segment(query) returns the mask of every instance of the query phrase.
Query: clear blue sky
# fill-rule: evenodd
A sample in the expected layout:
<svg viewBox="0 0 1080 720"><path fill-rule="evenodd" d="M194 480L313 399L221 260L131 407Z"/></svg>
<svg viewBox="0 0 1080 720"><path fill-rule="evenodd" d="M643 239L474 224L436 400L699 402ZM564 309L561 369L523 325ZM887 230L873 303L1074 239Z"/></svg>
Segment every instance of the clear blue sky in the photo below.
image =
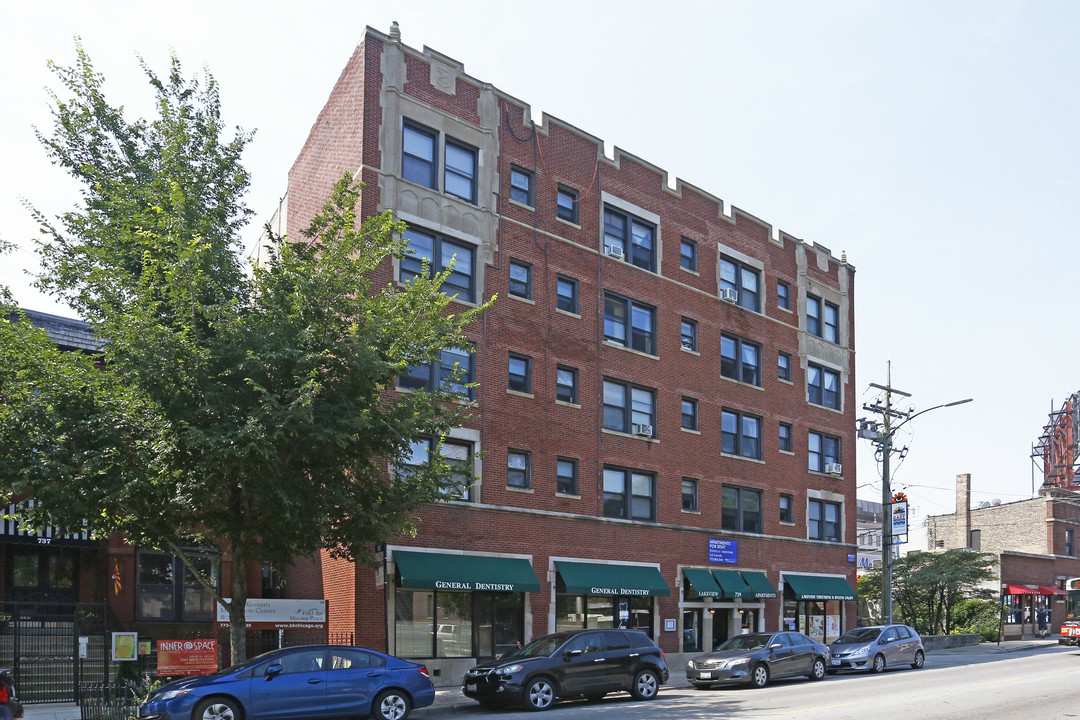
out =
<svg viewBox="0 0 1080 720"><path fill-rule="evenodd" d="M78 200L74 186L44 157L30 126L49 127L46 60L72 63L75 34L81 36L114 102L146 115L152 95L136 63L138 53L161 73L174 49L191 75L205 64L219 80L227 122L258 131L245 160L254 177L248 203L260 217L247 234L251 245L286 189L287 171L366 25L385 31L397 19L407 45L431 47L464 63L466 72L582 129L645 159L798 237L846 254L856 268L857 379L846 396L858 406L874 397L867 384L885 382L886 360L893 360L893 385L913 394L916 410L970 396L974 403L927 414L911 423L910 454L896 473L894 487L909 492L915 517L952 511L954 475L972 472L974 500L1017 500L1032 493L1031 447L1054 405L1079 388L1077 332L1071 327L1078 255L1073 212L1079 199L1078 96L1080 2L995 0L619 2L349 2L61 2L4 4L0 11L0 83L6 111L0 114L0 235L21 248L0 260L0 282L12 286L24 307L66 312L28 287L20 272L34 266L34 227L20 197L53 215ZM880 477L870 449L859 441L859 497L880 500Z"/></svg>

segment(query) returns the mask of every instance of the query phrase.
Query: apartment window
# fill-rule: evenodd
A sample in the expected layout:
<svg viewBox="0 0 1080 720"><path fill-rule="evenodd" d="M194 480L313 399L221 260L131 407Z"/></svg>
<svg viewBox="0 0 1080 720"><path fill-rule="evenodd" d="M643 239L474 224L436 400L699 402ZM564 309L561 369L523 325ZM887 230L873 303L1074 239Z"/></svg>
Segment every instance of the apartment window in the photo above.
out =
<svg viewBox="0 0 1080 720"><path fill-rule="evenodd" d="M434 189L438 189L436 180L438 133L428 128L409 122L404 122L403 131L402 176L406 180Z"/></svg>
<svg viewBox="0 0 1080 720"><path fill-rule="evenodd" d="M808 402L834 409L840 410L839 373L816 364L810 363L807 369Z"/></svg>
<svg viewBox="0 0 1080 720"><path fill-rule="evenodd" d="M681 405L682 428L690 430L698 430L698 400L683 397Z"/></svg>
<svg viewBox="0 0 1080 720"><path fill-rule="evenodd" d="M683 511L692 512L696 512L699 510L698 487L698 482L696 479L682 478L682 507Z"/></svg>
<svg viewBox="0 0 1080 720"><path fill-rule="evenodd" d="M558 366L557 371L556 388L557 400L568 403L578 403L578 377L577 370L569 367L562 366Z"/></svg>
<svg viewBox="0 0 1080 720"><path fill-rule="evenodd" d="M423 260L427 261L428 273L440 273L454 266L443 285L443 293L455 295L461 299L472 302L474 297L474 248L469 244L458 242L437 234L425 232L414 228L409 228L402 235L408 241L405 253L400 262L400 281L404 283L423 273Z"/></svg>
<svg viewBox="0 0 1080 720"><path fill-rule="evenodd" d="M656 265L655 240L655 225L634 216L613 208L605 207L604 214L604 239L605 249L618 249L631 264L646 270L655 271Z"/></svg>
<svg viewBox="0 0 1080 720"><path fill-rule="evenodd" d="M817 432L811 431L808 436L808 470L825 473L828 464L840 463L841 453L840 438Z"/></svg>
<svg viewBox="0 0 1080 720"><path fill-rule="evenodd" d="M604 516L646 521L655 521L655 476L647 473L618 468L605 467L603 473L604 503Z"/></svg>
<svg viewBox="0 0 1080 720"><path fill-rule="evenodd" d="M444 192L471 203L476 203L477 155L477 149L448 138L446 142L445 155Z"/></svg>
<svg viewBox="0 0 1080 720"><path fill-rule="evenodd" d="M576 280L560 275L557 278L557 308L566 312L577 314L579 311L578 298L578 284Z"/></svg>
<svg viewBox="0 0 1080 720"><path fill-rule="evenodd" d="M833 542L840 542L840 504L816 500L810 500L808 506L809 539Z"/></svg>
<svg viewBox="0 0 1080 720"><path fill-rule="evenodd" d="M620 432L635 433L644 426L652 427L651 436L655 436L655 391L620 382L605 380L603 387L603 418L604 428Z"/></svg>
<svg viewBox="0 0 1080 720"><path fill-rule="evenodd" d="M508 389L527 394L531 393L531 358L527 356L510 353L508 360Z"/></svg>
<svg viewBox="0 0 1080 720"><path fill-rule="evenodd" d="M791 382L791 357L788 353L780 352L778 355L778 379Z"/></svg>
<svg viewBox="0 0 1080 720"><path fill-rule="evenodd" d="M777 303L779 308L786 309L790 309L790 285L784 281L778 281L777 286Z"/></svg>
<svg viewBox="0 0 1080 720"><path fill-rule="evenodd" d="M761 533L763 528L762 519L761 491L731 486L724 486L722 492L722 515L721 519L722 529L732 531L752 533Z"/></svg>
<svg viewBox="0 0 1080 720"><path fill-rule="evenodd" d="M1074 531L1070 529L1065 529L1065 555L1069 557L1075 557L1074 535Z"/></svg>
<svg viewBox="0 0 1080 720"><path fill-rule="evenodd" d="M792 426L787 423L779 423L779 450L786 452L793 452L792 431Z"/></svg>
<svg viewBox="0 0 1080 720"><path fill-rule="evenodd" d="M139 550L137 554L136 583L137 618L144 620L207 621L213 619L215 611L215 601L212 594L199 583L194 574L179 557L147 550ZM205 552L190 552L189 558L203 576L220 589L220 557L217 553Z"/></svg>
<svg viewBox="0 0 1080 720"><path fill-rule="evenodd" d="M473 389L466 386L474 382L473 374L472 353L467 349L455 348L441 350L439 359L431 363L408 367L398 376L398 386L402 388L432 391L437 388L463 393L469 400L473 399Z"/></svg>
<svg viewBox="0 0 1080 720"><path fill-rule="evenodd" d="M578 223L578 192L563 186L559 186L557 192L557 217L563 220L576 224Z"/></svg>
<svg viewBox="0 0 1080 720"><path fill-rule="evenodd" d="M656 356L655 311L653 307L609 293L604 294L604 328L605 340Z"/></svg>
<svg viewBox="0 0 1080 720"><path fill-rule="evenodd" d="M530 264L514 260L509 261L509 294L526 299L532 299L533 292L532 287L532 267Z"/></svg>
<svg viewBox="0 0 1080 720"><path fill-rule="evenodd" d="M792 495L788 494L780 494L780 506L779 519L781 523L794 524L794 499Z"/></svg>
<svg viewBox="0 0 1080 720"><path fill-rule="evenodd" d="M527 489L531 488L530 464L530 457L529 453L520 451L508 451L507 456L507 483L508 487L523 489Z"/></svg>
<svg viewBox="0 0 1080 720"><path fill-rule="evenodd" d="M823 338L832 343L839 344L839 309L837 305L824 301L820 298L812 295L807 295L807 332Z"/></svg>
<svg viewBox="0 0 1080 720"><path fill-rule="evenodd" d="M697 341L697 322L687 318L682 318L681 323L681 347L686 350L693 351L697 351L698 346Z"/></svg>
<svg viewBox="0 0 1080 720"><path fill-rule="evenodd" d="M557 471L556 475L557 481L557 493L569 495L578 495L578 463L575 459L557 458Z"/></svg>
<svg viewBox="0 0 1080 720"><path fill-rule="evenodd" d="M447 499L468 501L472 499L472 486L470 480L472 476L472 444L445 439L439 447L439 455L450 468L450 484L444 487L443 491ZM411 472L418 471L430 464L432 450L436 444L432 438L422 438L411 442L409 455L404 458L403 465L398 468L398 472Z"/></svg>
<svg viewBox="0 0 1080 720"><path fill-rule="evenodd" d="M737 305L755 312L759 312L759 274L756 269L722 256L720 263L720 274L721 280L720 287L722 294L726 291L734 292Z"/></svg>
<svg viewBox="0 0 1080 720"><path fill-rule="evenodd" d="M722 410L722 453L757 459L761 459L761 418L729 410Z"/></svg>
<svg viewBox="0 0 1080 720"><path fill-rule="evenodd" d="M721 338L721 375L745 383L761 386L760 346L756 344L731 335L723 334Z"/></svg>
<svg viewBox="0 0 1080 720"><path fill-rule="evenodd" d="M512 165L510 180L510 198L514 201L532 207L534 204L533 187L533 173L518 167Z"/></svg>
<svg viewBox="0 0 1080 720"><path fill-rule="evenodd" d="M970 530L968 547L975 552L981 551L981 529Z"/></svg>
<svg viewBox="0 0 1080 720"><path fill-rule="evenodd" d="M697 249L697 243L684 237L680 243L680 266L685 269L696 272L698 264Z"/></svg>

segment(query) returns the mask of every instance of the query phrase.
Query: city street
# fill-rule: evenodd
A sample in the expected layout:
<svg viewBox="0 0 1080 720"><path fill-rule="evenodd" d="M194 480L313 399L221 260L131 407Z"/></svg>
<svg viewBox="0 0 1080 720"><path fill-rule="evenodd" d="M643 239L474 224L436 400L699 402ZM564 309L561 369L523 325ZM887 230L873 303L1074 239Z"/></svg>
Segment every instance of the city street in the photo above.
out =
<svg viewBox="0 0 1080 720"><path fill-rule="evenodd" d="M835 720L881 716L952 720L975 718L1019 717L1037 709L1040 718L1076 717L1080 706L1080 684L1075 682L1080 665L1080 649L1047 645L997 654L991 651L944 651L928 655L925 669L888 671L881 675L836 675L817 683L801 680L781 681L759 691L734 685L701 692L683 684L680 668L672 668L676 676L654 702L634 702L625 694L614 695L598 703L568 702L559 704L544 717L561 720L602 719L708 718L725 717L812 720ZM535 713L515 710L486 710L476 705L458 705L415 712L416 717L474 717L504 720L520 720L537 717Z"/></svg>

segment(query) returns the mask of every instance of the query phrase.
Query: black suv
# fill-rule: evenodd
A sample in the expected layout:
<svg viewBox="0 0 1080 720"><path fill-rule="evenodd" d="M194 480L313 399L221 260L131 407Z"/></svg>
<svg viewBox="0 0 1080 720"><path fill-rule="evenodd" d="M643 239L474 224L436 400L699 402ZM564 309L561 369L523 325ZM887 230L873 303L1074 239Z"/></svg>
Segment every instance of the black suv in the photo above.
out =
<svg viewBox="0 0 1080 720"><path fill-rule="evenodd" d="M628 691L637 701L655 698L660 685L668 680L669 673L662 650L643 632L609 629L555 633L536 639L507 656L475 666L465 674L462 690L465 695L478 701L483 705L523 704L532 711L549 709L557 698L576 697L599 699L609 692Z"/></svg>

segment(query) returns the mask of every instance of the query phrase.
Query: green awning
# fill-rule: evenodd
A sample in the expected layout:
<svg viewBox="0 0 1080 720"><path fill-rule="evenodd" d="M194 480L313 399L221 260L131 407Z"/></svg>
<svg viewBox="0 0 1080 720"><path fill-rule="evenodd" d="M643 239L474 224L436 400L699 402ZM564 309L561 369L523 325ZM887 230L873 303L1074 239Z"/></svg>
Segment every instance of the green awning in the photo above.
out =
<svg viewBox="0 0 1080 720"><path fill-rule="evenodd" d="M845 578L784 574L784 580L793 590L797 600L857 600L857 595Z"/></svg>
<svg viewBox="0 0 1080 720"><path fill-rule="evenodd" d="M651 596L670 596L670 590L657 567L556 561L555 566L565 587L565 593L576 595L599 595L622 596L628 595Z"/></svg>
<svg viewBox="0 0 1080 720"><path fill-rule="evenodd" d="M407 551L395 551L392 556L397 565L399 581L398 586L404 588L476 591L535 592L540 591L540 584L528 560L521 558L511 558L443 553L430 553Z"/></svg>
<svg viewBox="0 0 1080 720"><path fill-rule="evenodd" d="M769 581L763 572L741 571L741 575L751 591L752 597L760 599L773 598L777 598L777 592L775 588Z"/></svg>
<svg viewBox="0 0 1080 720"><path fill-rule="evenodd" d="M684 568L683 573L686 578L691 584L696 595L703 598L719 597L721 594L721 589L716 583L710 571L705 569Z"/></svg>
<svg viewBox="0 0 1080 720"><path fill-rule="evenodd" d="M722 591L722 599L749 599L753 597L749 587L747 586L739 572L731 570L713 570L712 574Z"/></svg>

